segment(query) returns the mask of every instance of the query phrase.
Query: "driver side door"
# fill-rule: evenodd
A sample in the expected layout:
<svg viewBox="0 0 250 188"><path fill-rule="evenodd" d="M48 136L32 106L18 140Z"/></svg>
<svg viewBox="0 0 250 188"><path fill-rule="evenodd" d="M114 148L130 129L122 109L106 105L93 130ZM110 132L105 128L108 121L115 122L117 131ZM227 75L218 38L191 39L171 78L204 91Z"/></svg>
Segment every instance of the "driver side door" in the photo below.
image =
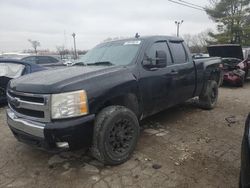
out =
<svg viewBox="0 0 250 188"><path fill-rule="evenodd" d="M174 98L174 78L176 74L166 65L172 63L172 60L167 43L166 41L160 41L152 44L146 51L140 72L140 76L139 85L142 97L144 109L144 116L152 115L174 104L173 100ZM161 64L161 66L157 66L154 61L158 58L157 55L160 51L161 53L164 51L166 55L165 64ZM151 60L151 66L146 66L144 62L150 60ZM145 63L148 64L150 63Z"/></svg>

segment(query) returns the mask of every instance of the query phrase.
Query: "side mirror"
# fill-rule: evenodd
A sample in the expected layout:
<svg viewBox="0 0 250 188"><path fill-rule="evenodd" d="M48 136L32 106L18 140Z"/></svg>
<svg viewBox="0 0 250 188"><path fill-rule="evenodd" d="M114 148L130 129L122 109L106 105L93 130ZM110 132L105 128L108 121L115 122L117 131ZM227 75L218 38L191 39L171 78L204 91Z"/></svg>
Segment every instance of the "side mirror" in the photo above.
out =
<svg viewBox="0 0 250 188"><path fill-rule="evenodd" d="M167 56L165 52L166 51L163 51L159 50L161 51L156 51L156 66L159 68L165 67L167 63Z"/></svg>
<svg viewBox="0 0 250 188"><path fill-rule="evenodd" d="M160 50L161 51L156 51L155 58L150 58L146 56L146 57L143 61L142 63L144 67L151 69L152 68L162 68L166 66L167 64L167 56L165 52Z"/></svg>

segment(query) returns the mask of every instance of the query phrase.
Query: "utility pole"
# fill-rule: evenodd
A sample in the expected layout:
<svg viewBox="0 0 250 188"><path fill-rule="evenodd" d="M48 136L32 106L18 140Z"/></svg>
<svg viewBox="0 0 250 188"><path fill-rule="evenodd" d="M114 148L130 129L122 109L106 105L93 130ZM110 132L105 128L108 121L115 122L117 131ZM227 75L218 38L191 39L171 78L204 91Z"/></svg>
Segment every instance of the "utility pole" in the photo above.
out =
<svg viewBox="0 0 250 188"><path fill-rule="evenodd" d="M74 42L74 58L77 59L76 45L76 41L75 40L76 34L74 32L72 35Z"/></svg>
<svg viewBox="0 0 250 188"><path fill-rule="evenodd" d="M179 35L180 25L185 21L183 20L179 21L175 21L175 23L177 26L177 37L179 37Z"/></svg>

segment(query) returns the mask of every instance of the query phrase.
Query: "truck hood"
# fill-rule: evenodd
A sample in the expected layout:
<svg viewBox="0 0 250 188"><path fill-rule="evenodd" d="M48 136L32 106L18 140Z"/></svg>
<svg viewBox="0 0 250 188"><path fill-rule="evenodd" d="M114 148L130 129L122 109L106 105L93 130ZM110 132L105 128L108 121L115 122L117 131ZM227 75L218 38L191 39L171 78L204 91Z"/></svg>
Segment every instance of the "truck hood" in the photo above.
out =
<svg viewBox="0 0 250 188"><path fill-rule="evenodd" d="M23 76L19 78L11 80L10 85L10 89L21 92L32 93L40 93L47 94L54 93L67 92L67 90L71 91L81 89L83 89L82 83L90 81L88 79L100 77L114 72L114 73L125 68L118 66L75 66L73 67L69 67L57 69L53 69L39 72ZM113 75L108 75L111 76Z"/></svg>
<svg viewBox="0 0 250 188"><path fill-rule="evenodd" d="M213 45L208 47L208 52L210 56L210 57L214 57L231 58L237 58L243 60L243 51L241 45L233 45L228 44L230 45Z"/></svg>

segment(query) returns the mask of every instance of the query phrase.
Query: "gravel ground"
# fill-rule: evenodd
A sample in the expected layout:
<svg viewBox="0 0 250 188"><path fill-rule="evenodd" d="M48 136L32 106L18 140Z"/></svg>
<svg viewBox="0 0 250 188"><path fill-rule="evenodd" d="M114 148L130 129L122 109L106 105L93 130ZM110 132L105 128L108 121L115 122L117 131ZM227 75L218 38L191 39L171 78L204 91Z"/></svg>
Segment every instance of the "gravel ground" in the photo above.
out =
<svg viewBox="0 0 250 188"><path fill-rule="evenodd" d="M134 187L205 187L237 187L240 162L240 147L244 124L247 115L250 111L250 100L249 100L250 81L242 88L221 88L218 104L215 110L209 111L202 110L189 103L183 104L158 114L145 120L141 123L145 129L142 133L136 150L132 158L124 164L117 167L103 166L93 159L87 156L84 150L73 152L64 152L56 154L49 153L32 148L16 141L6 124L5 110L4 107L0 108L0 138L1 142L0 151L0 187L81 187L105 188Z"/></svg>

